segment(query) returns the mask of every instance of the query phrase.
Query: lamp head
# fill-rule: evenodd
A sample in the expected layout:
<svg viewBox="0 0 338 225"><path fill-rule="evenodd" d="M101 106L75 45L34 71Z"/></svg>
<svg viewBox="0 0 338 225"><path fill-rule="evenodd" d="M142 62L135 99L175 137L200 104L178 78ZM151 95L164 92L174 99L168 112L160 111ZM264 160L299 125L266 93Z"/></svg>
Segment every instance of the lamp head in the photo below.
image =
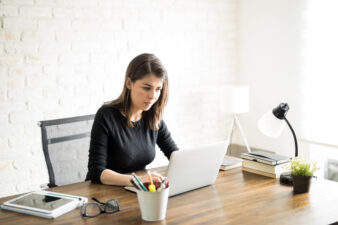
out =
<svg viewBox="0 0 338 225"><path fill-rule="evenodd" d="M275 107L272 111L274 116L275 116L279 119L284 119L289 109L289 107L287 103L280 103L279 106Z"/></svg>
<svg viewBox="0 0 338 225"><path fill-rule="evenodd" d="M285 124L286 115L289 109L289 107L287 103L281 103L276 107L272 109L274 110L269 110L259 119L258 123L258 127L261 132L265 135L271 137L276 137L280 136L284 128Z"/></svg>

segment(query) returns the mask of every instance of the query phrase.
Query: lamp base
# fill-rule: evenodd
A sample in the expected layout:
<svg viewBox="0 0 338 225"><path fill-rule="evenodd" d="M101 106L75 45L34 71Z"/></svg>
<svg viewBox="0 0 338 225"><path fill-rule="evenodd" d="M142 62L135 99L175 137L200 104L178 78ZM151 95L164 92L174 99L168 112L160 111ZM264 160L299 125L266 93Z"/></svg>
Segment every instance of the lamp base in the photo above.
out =
<svg viewBox="0 0 338 225"><path fill-rule="evenodd" d="M290 172L287 172L280 175L280 183L282 184L289 185L293 185L292 176Z"/></svg>

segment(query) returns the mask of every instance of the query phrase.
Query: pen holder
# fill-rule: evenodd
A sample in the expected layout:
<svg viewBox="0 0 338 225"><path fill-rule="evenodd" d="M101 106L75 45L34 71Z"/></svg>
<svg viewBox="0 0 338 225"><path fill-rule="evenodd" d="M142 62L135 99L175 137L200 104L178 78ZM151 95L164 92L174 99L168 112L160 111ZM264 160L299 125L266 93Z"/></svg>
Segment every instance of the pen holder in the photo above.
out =
<svg viewBox="0 0 338 225"><path fill-rule="evenodd" d="M170 187L166 187L168 188L163 189L160 191L152 192L148 192L137 190L137 196L141 213L142 219L146 221L157 221L165 219L166 215L166 214L169 192Z"/></svg>

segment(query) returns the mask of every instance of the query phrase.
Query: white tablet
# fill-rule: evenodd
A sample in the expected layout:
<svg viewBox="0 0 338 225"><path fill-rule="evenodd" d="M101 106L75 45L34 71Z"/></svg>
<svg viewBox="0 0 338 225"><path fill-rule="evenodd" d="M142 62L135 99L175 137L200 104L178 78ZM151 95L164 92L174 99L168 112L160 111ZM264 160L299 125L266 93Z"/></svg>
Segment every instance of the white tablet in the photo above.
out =
<svg viewBox="0 0 338 225"><path fill-rule="evenodd" d="M32 192L5 202L1 206L2 209L38 216L46 218L55 218L76 208L82 205L87 202L87 198L72 195L68 195L54 192L40 191L38 192Z"/></svg>

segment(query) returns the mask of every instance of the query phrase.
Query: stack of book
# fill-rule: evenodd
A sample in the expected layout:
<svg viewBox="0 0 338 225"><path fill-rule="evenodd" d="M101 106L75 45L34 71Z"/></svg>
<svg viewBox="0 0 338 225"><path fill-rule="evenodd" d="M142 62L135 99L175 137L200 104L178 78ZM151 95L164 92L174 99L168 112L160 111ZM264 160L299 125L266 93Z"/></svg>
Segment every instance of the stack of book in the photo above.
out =
<svg viewBox="0 0 338 225"><path fill-rule="evenodd" d="M287 172L289 171L290 165L290 157L270 153L261 151L254 151L256 152L246 153L242 153L241 156L242 160L243 158L242 166L242 170L245 171L258 174L265 176L276 178L279 178L282 173Z"/></svg>
<svg viewBox="0 0 338 225"><path fill-rule="evenodd" d="M239 158L226 155L224 158L220 168L220 170L228 170L240 167L242 166L242 162L243 160Z"/></svg>

